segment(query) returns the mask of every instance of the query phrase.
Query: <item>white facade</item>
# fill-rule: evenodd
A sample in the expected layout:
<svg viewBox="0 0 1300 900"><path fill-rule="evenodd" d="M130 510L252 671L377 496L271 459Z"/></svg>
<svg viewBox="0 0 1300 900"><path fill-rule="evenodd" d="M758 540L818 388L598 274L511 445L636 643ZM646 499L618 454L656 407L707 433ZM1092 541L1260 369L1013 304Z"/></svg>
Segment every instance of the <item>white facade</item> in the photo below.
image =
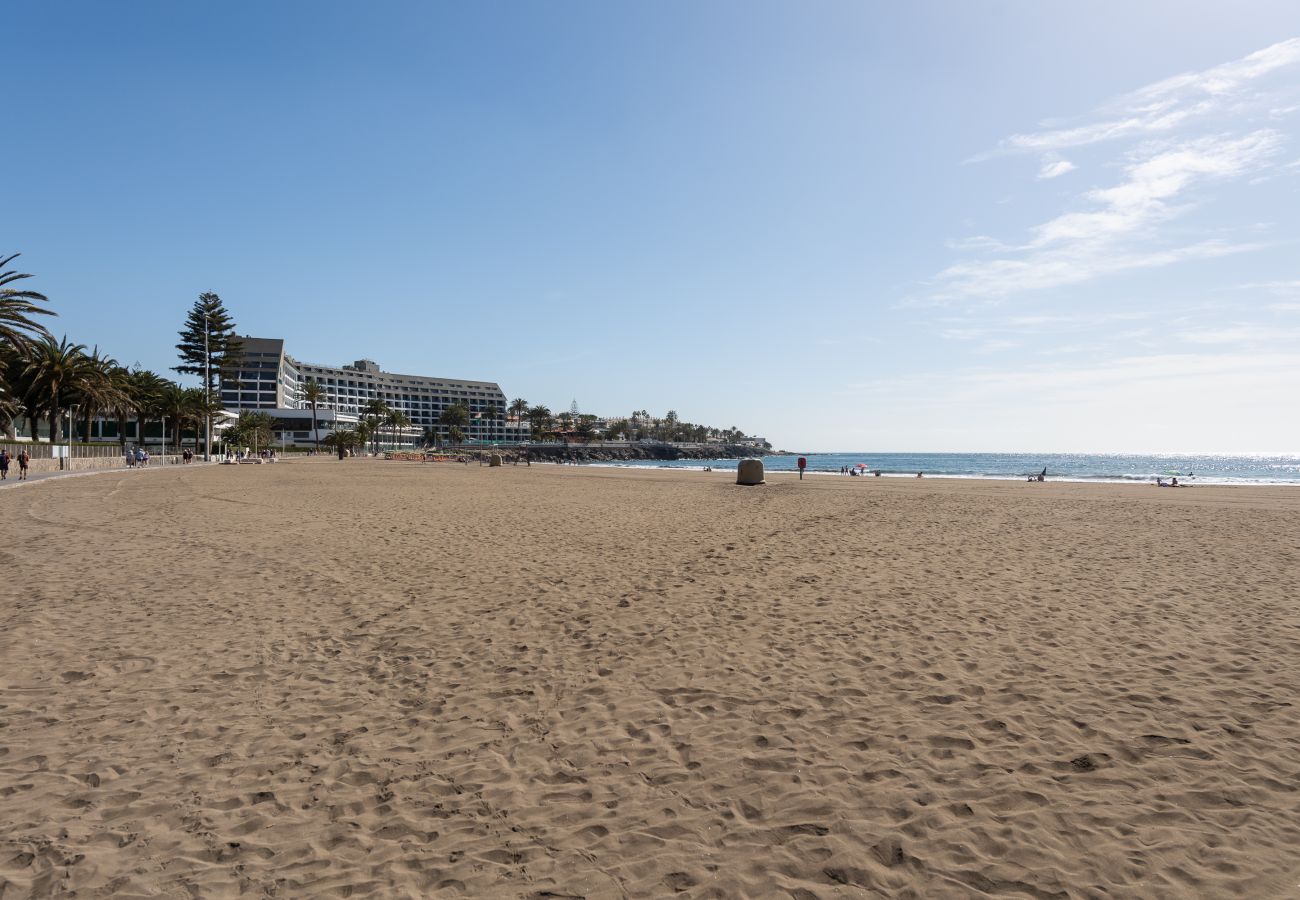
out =
<svg viewBox="0 0 1300 900"><path fill-rule="evenodd" d="M471 411L466 436L471 441L507 441L505 422L506 397L497 383L383 372L373 360L359 360L348 366L328 366L298 361L284 352L284 340L243 337L243 362L238 372L222 375L221 400L225 409L309 409L302 397L303 386L310 380L319 383L326 395L317 408L335 410L349 416L362 416L369 401L380 400L392 409L405 411L416 434L432 427L445 437L447 429L438 422L444 409L459 402Z"/></svg>

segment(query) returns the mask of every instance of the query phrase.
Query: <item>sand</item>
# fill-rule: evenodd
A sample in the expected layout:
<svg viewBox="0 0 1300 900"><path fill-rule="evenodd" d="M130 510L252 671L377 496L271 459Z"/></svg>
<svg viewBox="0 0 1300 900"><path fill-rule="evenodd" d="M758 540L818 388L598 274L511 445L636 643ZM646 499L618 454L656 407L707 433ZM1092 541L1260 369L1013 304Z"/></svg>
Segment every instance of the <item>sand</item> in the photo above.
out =
<svg viewBox="0 0 1300 900"><path fill-rule="evenodd" d="M284 464L99 475L0 493L0 896L219 897L223 896L740 897L1295 897L1300 882L1300 491L916 480L770 477L766 487L737 488L726 473L312 460Z"/></svg>

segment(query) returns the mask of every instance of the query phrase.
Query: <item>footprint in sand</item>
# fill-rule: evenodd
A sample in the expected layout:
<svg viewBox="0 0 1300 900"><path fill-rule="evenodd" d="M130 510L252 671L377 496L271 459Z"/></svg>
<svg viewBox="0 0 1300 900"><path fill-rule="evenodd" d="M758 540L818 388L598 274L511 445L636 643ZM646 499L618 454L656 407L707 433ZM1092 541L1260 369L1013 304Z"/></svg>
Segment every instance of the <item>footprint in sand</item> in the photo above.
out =
<svg viewBox="0 0 1300 900"><path fill-rule="evenodd" d="M110 675L121 676L141 673L150 671L155 667L155 658L144 656L127 656L119 659L102 663L97 667L95 675Z"/></svg>

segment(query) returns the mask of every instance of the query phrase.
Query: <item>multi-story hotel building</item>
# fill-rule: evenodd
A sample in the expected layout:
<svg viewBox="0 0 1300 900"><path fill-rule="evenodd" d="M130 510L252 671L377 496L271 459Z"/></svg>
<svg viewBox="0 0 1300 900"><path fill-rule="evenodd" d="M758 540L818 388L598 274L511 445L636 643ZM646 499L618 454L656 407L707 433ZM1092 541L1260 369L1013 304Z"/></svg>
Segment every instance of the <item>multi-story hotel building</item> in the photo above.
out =
<svg viewBox="0 0 1300 900"><path fill-rule="evenodd" d="M376 362L362 359L346 366L330 366L301 362L286 354L283 340L242 336L243 358L239 371L221 374L221 399L225 409L302 410L310 407L301 394L306 383L313 380L324 389L325 399L317 404L319 409L334 410L348 417L363 415L368 402L379 399L392 409L405 411L411 421L411 431L417 434L432 426L445 435L446 429L439 425L439 418L447 407L459 403L469 408L470 416L466 437L474 442L515 440L515 428L507 435L505 416L506 398L498 384L490 382L397 374L382 371Z"/></svg>

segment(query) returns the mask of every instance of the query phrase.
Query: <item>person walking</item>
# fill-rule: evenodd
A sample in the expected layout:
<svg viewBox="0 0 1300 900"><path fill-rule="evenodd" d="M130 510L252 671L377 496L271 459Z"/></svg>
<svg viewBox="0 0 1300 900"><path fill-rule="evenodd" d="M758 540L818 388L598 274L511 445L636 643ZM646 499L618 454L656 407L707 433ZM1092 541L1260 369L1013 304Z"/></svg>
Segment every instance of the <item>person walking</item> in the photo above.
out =
<svg viewBox="0 0 1300 900"><path fill-rule="evenodd" d="M19 480L27 480L30 458L28 451L23 447L19 452L17 458L19 466Z"/></svg>
<svg viewBox="0 0 1300 900"><path fill-rule="evenodd" d="M10 465L10 457L7 451L8 450L0 449L0 480L6 480Z"/></svg>

